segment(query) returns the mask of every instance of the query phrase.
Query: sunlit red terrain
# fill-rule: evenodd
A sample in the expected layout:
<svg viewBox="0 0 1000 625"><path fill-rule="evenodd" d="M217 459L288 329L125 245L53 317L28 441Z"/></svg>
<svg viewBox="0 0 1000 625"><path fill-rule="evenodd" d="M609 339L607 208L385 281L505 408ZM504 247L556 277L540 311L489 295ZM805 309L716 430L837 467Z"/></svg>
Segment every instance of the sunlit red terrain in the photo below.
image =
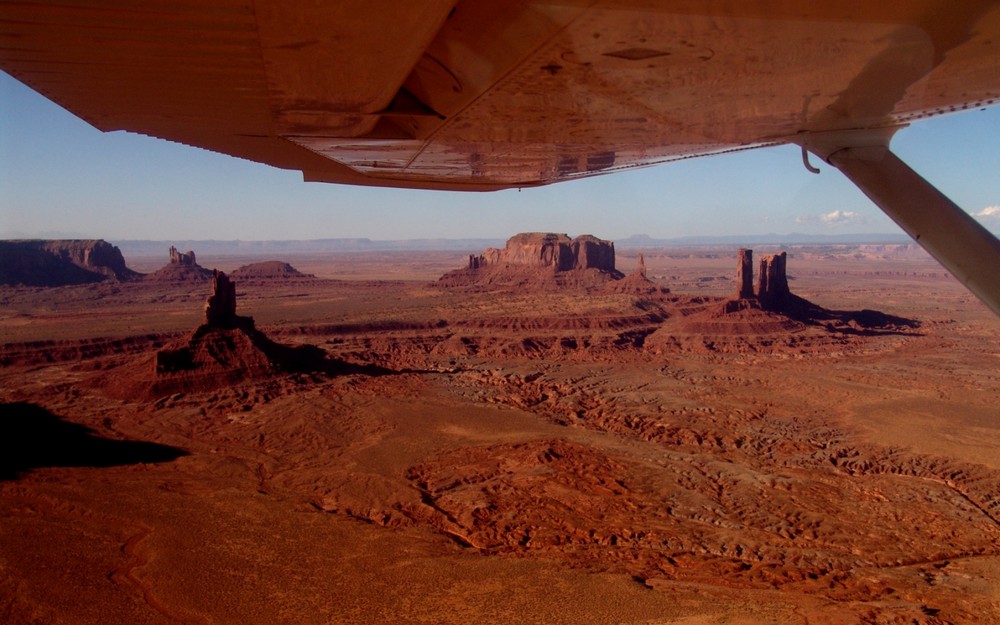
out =
<svg viewBox="0 0 1000 625"><path fill-rule="evenodd" d="M0 287L0 447L0 620L6 623L675 623L1000 624L1000 321L927 257L895 249L840 247L789 249L791 291L828 311L826 318L796 319L755 311L719 316L720 303L734 291L735 250L645 250L646 275L667 292L615 292L600 289L442 288L436 278L467 261L458 253L346 254L281 258L314 278L251 276L237 280L238 308L275 344L322 348L325 360L296 370L268 365L249 343L230 342L210 368L169 376L156 373L156 352L184 344L202 320L208 282L144 281L57 287ZM229 272L256 258L200 258L200 264ZM129 267L153 273L163 260L135 258ZM619 252L618 268L628 274L638 258Z"/></svg>

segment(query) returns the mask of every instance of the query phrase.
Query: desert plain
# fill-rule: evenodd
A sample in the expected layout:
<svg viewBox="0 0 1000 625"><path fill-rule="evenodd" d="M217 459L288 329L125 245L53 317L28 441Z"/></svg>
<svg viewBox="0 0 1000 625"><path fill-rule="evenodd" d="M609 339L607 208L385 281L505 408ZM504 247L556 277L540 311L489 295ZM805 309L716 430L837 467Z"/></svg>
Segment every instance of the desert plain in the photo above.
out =
<svg viewBox="0 0 1000 625"><path fill-rule="evenodd" d="M830 312L821 320L713 313L735 290L735 248L645 249L646 276L661 290L637 293L567 288L442 288L437 278L467 263L467 253L421 252L294 255L281 258L315 279L236 279L239 310L276 344L319 347L327 357L323 367L157 380L156 353L186 340L202 321L209 282L136 281L53 287L0 286L0 620L6 623L242 623L889 624L1000 623L1000 321L930 258L907 245L786 247L791 292ZM199 264L230 272L261 257L200 257ZM126 258L131 268L148 274L161 266L163 258ZM638 251L618 251L618 268L628 274L638 263Z"/></svg>

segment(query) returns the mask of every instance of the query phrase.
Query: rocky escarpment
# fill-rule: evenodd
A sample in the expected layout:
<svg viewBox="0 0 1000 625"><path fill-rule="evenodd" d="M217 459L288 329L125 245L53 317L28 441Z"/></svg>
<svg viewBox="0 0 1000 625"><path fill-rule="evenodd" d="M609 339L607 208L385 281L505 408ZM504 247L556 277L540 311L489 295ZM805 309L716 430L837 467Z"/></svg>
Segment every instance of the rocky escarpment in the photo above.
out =
<svg viewBox="0 0 1000 625"><path fill-rule="evenodd" d="M583 235L570 239L567 234L544 233L521 233L510 238L503 249L489 248L479 255L470 255L467 267L444 275L437 283L441 286L504 286L508 287L539 286L570 286L597 287L609 281L622 279L623 275L615 269L615 254L613 242L600 239L591 235Z"/></svg>
<svg viewBox="0 0 1000 625"><path fill-rule="evenodd" d="M128 268L119 249L103 240L15 240L0 242L0 283L14 285L19 284L29 286L56 286L97 282L106 280L125 281L137 278L141 275Z"/></svg>

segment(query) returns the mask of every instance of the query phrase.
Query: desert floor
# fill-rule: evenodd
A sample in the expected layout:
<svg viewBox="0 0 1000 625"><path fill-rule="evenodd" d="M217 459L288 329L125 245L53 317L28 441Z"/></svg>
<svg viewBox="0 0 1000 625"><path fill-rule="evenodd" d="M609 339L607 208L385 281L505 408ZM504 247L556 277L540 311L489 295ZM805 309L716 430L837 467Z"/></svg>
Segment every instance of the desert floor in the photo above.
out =
<svg viewBox="0 0 1000 625"><path fill-rule="evenodd" d="M827 324L705 317L734 289L734 250L646 250L647 273L670 294L444 290L431 282L466 261L461 253L367 254L282 258L318 280L239 283L239 310L276 342L319 346L339 365L334 369L231 379L181 379L167 394L152 393L155 351L190 334L200 322L209 284L106 284L53 288L0 288L0 621L7 623L674 623L688 625L715 623L1000 623L1000 321L924 255L843 247L790 249L788 268L792 292L832 311L878 310L880 323L860 323L846 312ZM200 264L229 271L254 258L200 258ZM161 258L129 260L141 272L159 268ZM629 271L636 255L619 252L619 268Z"/></svg>

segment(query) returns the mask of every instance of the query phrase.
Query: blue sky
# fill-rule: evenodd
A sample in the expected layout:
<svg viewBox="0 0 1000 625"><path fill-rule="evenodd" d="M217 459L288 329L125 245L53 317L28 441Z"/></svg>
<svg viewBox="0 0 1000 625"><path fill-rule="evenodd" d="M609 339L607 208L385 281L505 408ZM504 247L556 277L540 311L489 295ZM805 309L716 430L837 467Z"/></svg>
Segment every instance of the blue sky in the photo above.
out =
<svg viewBox="0 0 1000 625"><path fill-rule="evenodd" d="M900 231L834 168L821 165L821 175L809 174L802 165L798 148L786 146L685 161L533 189L475 193L380 189L302 182L300 174L147 137L125 133L102 133L6 75L0 72L0 238L44 237L177 240L192 239L302 239L356 237L379 239L436 238L503 238L521 231L555 231L620 239L637 233L659 237L780 233L887 233ZM1000 231L1000 112L999 106L924 121L901 131L893 142L893 151L994 232Z"/></svg>

